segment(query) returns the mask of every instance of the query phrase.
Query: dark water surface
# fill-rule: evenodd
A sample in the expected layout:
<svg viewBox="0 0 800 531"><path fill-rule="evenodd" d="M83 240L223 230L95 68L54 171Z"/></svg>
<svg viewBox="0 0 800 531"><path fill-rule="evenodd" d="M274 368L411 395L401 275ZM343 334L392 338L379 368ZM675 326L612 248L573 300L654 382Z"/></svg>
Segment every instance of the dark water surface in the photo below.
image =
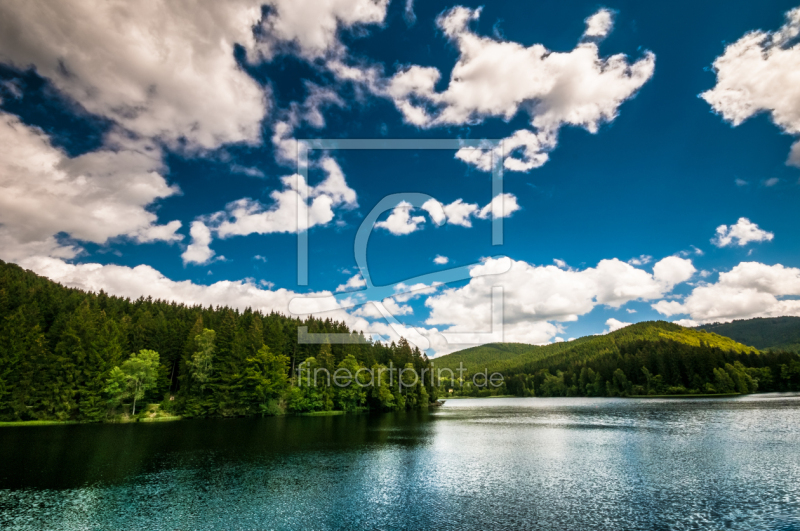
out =
<svg viewBox="0 0 800 531"><path fill-rule="evenodd" d="M406 414L185 421L158 424L94 425L0 428L0 529L7 530L447 530L539 529L557 530L716 529L800 530L800 397L774 394L725 399L660 400L557 398L450 400L443 408Z"/></svg>

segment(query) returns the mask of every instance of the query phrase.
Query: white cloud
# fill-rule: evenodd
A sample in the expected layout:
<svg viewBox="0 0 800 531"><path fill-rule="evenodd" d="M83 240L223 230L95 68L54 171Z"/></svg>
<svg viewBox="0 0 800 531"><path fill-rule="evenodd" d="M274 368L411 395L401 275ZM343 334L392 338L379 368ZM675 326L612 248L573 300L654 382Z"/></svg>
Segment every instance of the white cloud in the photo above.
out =
<svg viewBox="0 0 800 531"><path fill-rule="evenodd" d="M481 11L458 6L444 13L437 20L438 25L459 50L460 56L453 69L447 87L441 92L435 91L441 75L437 68L412 65L396 73L385 86L383 93L391 98L408 123L423 127L475 123L489 117L498 117L509 120L521 110L529 114L534 131L518 131L506 140L509 159L503 160L506 168L513 171L527 171L545 163L548 152L555 147L557 130L564 125L580 126L593 133L597 131L600 124L614 119L621 104L635 94L653 74L655 57L648 51L642 59L630 64L622 54L601 58L596 43L586 39L569 52L551 52L539 43L526 48L518 43L477 35L468 28L469 22L478 18ZM488 153L464 148L456 156L486 172L491 165ZM589 30L599 37L610 29L609 11L602 10L591 19Z"/></svg>
<svg viewBox="0 0 800 531"><path fill-rule="evenodd" d="M771 317L785 315L800 315L800 301L780 297L800 296L800 269L785 267L779 264L771 266L756 262L743 262L734 267L731 271L720 273L718 282L714 284L703 284L695 288L683 302L673 301L660 301L652 307L666 316L685 314L698 323L721 322L754 317Z"/></svg>
<svg viewBox="0 0 800 531"><path fill-rule="evenodd" d="M391 315L396 317L406 315L413 315L413 310L410 306L402 304L398 304L391 298L387 298L380 302ZM352 313L357 316L373 319L383 319L383 313L371 301L355 309Z"/></svg>
<svg viewBox="0 0 800 531"><path fill-rule="evenodd" d="M569 267L567 263L563 260L559 259L553 259L554 264L561 269L569 269Z"/></svg>
<svg viewBox="0 0 800 531"><path fill-rule="evenodd" d="M749 183L748 181L740 178L736 178L735 181L734 181L737 187L743 187L748 185Z"/></svg>
<svg viewBox="0 0 800 531"><path fill-rule="evenodd" d="M274 190L270 195L274 203L267 208L259 202L248 198L240 199L229 204L224 212L219 212L208 216L214 232L221 238L240 235L278 233L296 233L298 229L298 205L303 211L299 214L308 216L308 228L329 223L335 217L334 208L352 209L358 206L356 193L347 184L343 173L334 159L324 158L321 164L327 173L326 179L316 186L308 186L303 177L298 174L282 177L283 190ZM311 199L311 205L307 206L302 199L304 195Z"/></svg>
<svg viewBox="0 0 800 531"><path fill-rule="evenodd" d="M715 246L719 247L734 246L732 245L744 246L751 242L756 242L771 241L774 237L773 233L760 229L758 225L743 217L738 219L737 223L731 226L723 225L719 226L716 230L716 236L711 241Z"/></svg>
<svg viewBox="0 0 800 531"><path fill-rule="evenodd" d="M521 209L514 194L503 193L495 196L489 204L481 208L477 204L465 203L462 199L458 199L449 204L445 205L433 199L428 199L420 208L426 211L435 225L441 225L445 223L470 228L472 224L471 218L491 219L493 210L497 212L497 217L509 217L515 212ZM375 223L375 228L383 228L396 235L409 234L420 229L425 221L424 216L411 216L412 205L404 201L394 208L386 221Z"/></svg>
<svg viewBox="0 0 800 531"><path fill-rule="evenodd" d="M766 187L772 187L776 185L780 182L780 178L774 177L764 180L762 184Z"/></svg>
<svg viewBox="0 0 800 531"><path fill-rule="evenodd" d="M184 264L192 263L201 264L205 264L211 260L215 253L209 246L212 240L211 230L201 221L194 221L191 226L190 233L192 241L182 255L181 254Z"/></svg>
<svg viewBox="0 0 800 531"><path fill-rule="evenodd" d="M684 282L690 279L696 271L691 261L687 259L671 256L663 259L654 265L653 269L655 278L671 286Z"/></svg>
<svg viewBox="0 0 800 531"><path fill-rule="evenodd" d="M446 223L466 227L472 227L470 217L477 211L477 205L465 203L460 199L459 199L448 205L444 205L443 208L448 222Z"/></svg>
<svg viewBox="0 0 800 531"><path fill-rule="evenodd" d="M796 74L800 69L800 48L796 44L800 31L800 7L786 13L786 23L775 32L757 30L749 32L737 41L727 46L723 54L714 61L713 66L717 76L717 82L714 88L701 94L714 110L734 126L761 112L769 112L773 122L784 132L793 135L800 135L800 83ZM800 167L800 141L793 145L787 163Z"/></svg>
<svg viewBox="0 0 800 531"><path fill-rule="evenodd" d="M614 15L613 12L607 9L602 9L585 20L587 26L583 37L596 38L604 38L610 33L613 27L613 19Z"/></svg>
<svg viewBox="0 0 800 531"><path fill-rule="evenodd" d="M394 235L405 235L416 231L425 221L425 216L410 216L412 205L402 200L393 210L385 221L377 222L374 225L375 228L382 228L387 230Z"/></svg>
<svg viewBox="0 0 800 531"><path fill-rule="evenodd" d="M340 29L349 29L362 25L381 24L385 19L388 0L265 0L272 10L262 23L263 37L259 44L261 53L267 57L272 57L277 51L289 50L307 59L311 60L333 55L341 55L345 48L338 38Z"/></svg>
<svg viewBox="0 0 800 531"><path fill-rule="evenodd" d="M602 332L603 334L607 334L618 330L631 325L634 323L624 322L620 321L614 318L609 318L605 323L608 328Z"/></svg>
<svg viewBox="0 0 800 531"><path fill-rule="evenodd" d="M344 284L340 285L336 288L336 292L353 291L366 286L366 282L360 273L357 274L348 279L348 281Z"/></svg>
<svg viewBox="0 0 800 531"><path fill-rule="evenodd" d="M260 143L260 125L267 113L269 93L237 64L233 48L238 45L244 48L247 62L273 59L276 53L294 53L308 60L342 56L346 50L339 38L341 31L384 22L388 0L228 0L198 7L193 1L141 2L134 4L98 3L88 0L77 0L39 5L24 1L0 4L0 60L26 70L30 65L91 113L107 117L129 131L148 138L159 138L173 147L205 150L236 142ZM309 122L320 121L310 108ZM268 7L262 19L264 4Z"/></svg>
<svg viewBox="0 0 800 531"><path fill-rule="evenodd" d="M435 293L442 284L438 282L428 285L421 283L414 284L409 286L400 281L395 287L395 294L392 298L400 302L406 302L410 300L418 298L425 295L429 295Z"/></svg>
<svg viewBox="0 0 800 531"><path fill-rule="evenodd" d="M449 261L448 257L447 257L440 255L436 255L436 256L433 260L434 263L438 265L443 265L448 263Z"/></svg>
<svg viewBox="0 0 800 531"><path fill-rule="evenodd" d="M659 262L661 271L671 271L659 278L647 272L615 259L601 261L596 267L582 270L567 270L551 265L537 266L521 261L510 260L511 268L508 272L494 275L508 259L490 259L472 269L470 282L463 287L445 289L438 294L427 299L426 306L430 308L430 316L425 322L429 325L446 325L445 331L471 333L487 330L491 322L492 286L503 286L504 340L534 343L547 343L561 331L557 323L573 321L588 313L598 305L606 305L617 309L629 301L659 299L671 290L678 277L672 270L678 268L673 260Z"/></svg>
<svg viewBox="0 0 800 531"><path fill-rule="evenodd" d="M492 162L503 156L503 165L506 170L524 172L543 166L549 159L549 151L555 148L557 141L556 134L547 131L536 133L526 129L522 129L517 131L509 137L502 140L502 144L492 149L462 148L457 151L455 157L486 172L492 171Z"/></svg>
<svg viewBox="0 0 800 531"><path fill-rule="evenodd" d="M230 142L257 142L260 138L260 123L267 111L267 96L263 88L239 67L234 56L234 44L240 44L251 55L257 44L252 30L261 18L260 2L241 0L212 3L199 8L190 2L141 2L130 4L76 0L41 4L26 2L5 2L0 5L0 60L24 69L34 64L38 72L91 113L109 118L126 129L148 138L160 138L174 147L186 142L190 148L211 149Z"/></svg>
<svg viewBox="0 0 800 531"><path fill-rule="evenodd" d="M494 217L501 218L509 217L515 212L520 210L516 197L512 194L504 193L494 197L491 202L482 208L476 215L479 219L486 219Z"/></svg>
<svg viewBox="0 0 800 531"><path fill-rule="evenodd" d="M3 148L0 158L0 234L3 242L0 253L4 259L14 260L40 253L64 257L74 257L80 250L72 246L62 246L56 243L55 236L64 232L73 239L102 244L117 236L126 236L140 242L181 240L182 236L175 232L182 226L177 220L164 225L156 225L157 216L145 208L155 201L175 194L178 190L168 184L162 176L163 169L160 150L139 149L99 150L70 159L63 151L52 146L47 136L39 129L25 125L15 116L0 111L0 144Z"/></svg>
<svg viewBox="0 0 800 531"><path fill-rule="evenodd" d="M633 258L628 261L629 264L636 266L646 265L652 261L653 257L648 255L643 254L638 257Z"/></svg>

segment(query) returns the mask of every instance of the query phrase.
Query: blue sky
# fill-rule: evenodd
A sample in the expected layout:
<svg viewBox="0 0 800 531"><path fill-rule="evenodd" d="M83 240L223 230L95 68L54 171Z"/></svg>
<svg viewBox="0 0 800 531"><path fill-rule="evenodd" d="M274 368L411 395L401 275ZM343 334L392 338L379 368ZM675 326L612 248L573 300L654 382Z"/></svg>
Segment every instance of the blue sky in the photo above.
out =
<svg viewBox="0 0 800 531"><path fill-rule="evenodd" d="M141 10L96 9L76 0L56 6L37 2L0 7L0 104L4 147L0 156L0 256L69 285L121 294L290 312L287 301L305 294L320 296L360 286L352 243L362 220L386 194L421 192L452 208L443 227L434 226L434 213L421 209L384 214L369 239L369 271L375 285L393 285L424 274L476 263L472 279L384 302L405 326L391 329L375 310L335 308L329 315L362 329L409 336L414 326L431 354L455 350L439 332L481 332L490 327L491 285L504 286L504 340L542 343L610 330L631 322L658 318L692 324L758 316L800 315L800 236L796 218L800 173L800 78L800 13L793 2L682 3L622 2L469 3L339 0L316 3L244 0L203 10L153 4ZM504 162L504 245L492 246L491 175L465 151L349 151L312 152L309 174L315 224L309 229L309 284L297 285L297 228L294 215L296 138L505 139L505 146L518 146ZM512 270L489 280L479 275L498 267ZM414 225L402 224L404 214L419 218Z"/></svg>

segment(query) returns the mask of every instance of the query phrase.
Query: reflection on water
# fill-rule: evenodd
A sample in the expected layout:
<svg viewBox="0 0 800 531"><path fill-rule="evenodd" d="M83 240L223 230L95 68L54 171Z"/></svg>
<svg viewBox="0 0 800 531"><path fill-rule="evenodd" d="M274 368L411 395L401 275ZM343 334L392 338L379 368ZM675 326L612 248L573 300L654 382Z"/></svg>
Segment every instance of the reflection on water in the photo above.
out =
<svg viewBox="0 0 800 531"><path fill-rule="evenodd" d="M383 530L592 529L758 529L800 530L800 396L759 395L734 399L652 400L596 399L587 398L450 400L440 409L403 414L192 421L157 424L0 428L0 528L7 530L154 530L379 529Z"/></svg>

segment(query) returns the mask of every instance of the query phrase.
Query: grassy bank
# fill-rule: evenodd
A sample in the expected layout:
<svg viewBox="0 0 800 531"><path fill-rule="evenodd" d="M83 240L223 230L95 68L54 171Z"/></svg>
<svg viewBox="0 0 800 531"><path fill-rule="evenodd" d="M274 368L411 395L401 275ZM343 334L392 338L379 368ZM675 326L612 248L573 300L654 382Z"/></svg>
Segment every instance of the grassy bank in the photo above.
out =
<svg viewBox="0 0 800 531"><path fill-rule="evenodd" d="M631 395L626 398L657 398L661 399L666 398L722 398L729 397L740 396L740 393L724 393L720 394L684 394L662 395Z"/></svg>
<svg viewBox="0 0 800 531"><path fill-rule="evenodd" d="M439 399L444 401L458 399L482 399L505 398L521 398L514 395L495 395L491 396L483 397L461 396L456 396L440 397Z"/></svg>
<svg viewBox="0 0 800 531"><path fill-rule="evenodd" d="M80 424L80 422L74 421L66 421L44 420L34 420L30 421L10 421L0 422L0 427L34 426L64 425L76 424Z"/></svg>

